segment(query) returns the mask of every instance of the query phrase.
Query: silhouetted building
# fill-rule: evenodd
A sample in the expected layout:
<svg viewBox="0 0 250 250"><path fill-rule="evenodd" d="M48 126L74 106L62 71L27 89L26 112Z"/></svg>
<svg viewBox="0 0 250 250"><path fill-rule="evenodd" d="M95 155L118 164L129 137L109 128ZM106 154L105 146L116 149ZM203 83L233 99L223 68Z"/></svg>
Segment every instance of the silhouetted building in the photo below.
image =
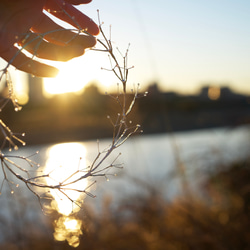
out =
<svg viewBox="0 0 250 250"><path fill-rule="evenodd" d="M42 104L45 100L45 98L43 94L43 78L38 77L34 77L30 75L28 75L28 79L29 93L29 102L35 104Z"/></svg>
<svg viewBox="0 0 250 250"><path fill-rule="evenodd" d="M157 83L154 83L148 87L148 95L151 96L160 95L158 94L163 93L159 90L158 85Z"/></svg>

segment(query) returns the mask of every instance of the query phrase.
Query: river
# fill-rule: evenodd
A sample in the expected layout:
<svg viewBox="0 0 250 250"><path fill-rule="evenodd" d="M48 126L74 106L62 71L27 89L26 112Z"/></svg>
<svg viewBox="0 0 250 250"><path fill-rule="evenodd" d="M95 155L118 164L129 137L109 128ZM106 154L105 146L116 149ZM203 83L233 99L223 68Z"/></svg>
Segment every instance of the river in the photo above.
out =
<svg viewBox="0 0 250 250"><path fill-rule="evenodd" d="M174 177L178 170L177 165L181 163L185 171L188 178L196 178L197 173L202 179L202 173L207 173L213 171L220 165L221 167L228 162L245 158L249 155L250 141L250 126L243 126L232 129L228 128L210 129L195 131L181 132L173 134L140 135L129 138L122 146L114 150L109 160L100 167L104 167L110 164L117 157L116 164L123 167L122 169L115 169L108 173L117 175L118 176L100 177L97 178L96 190L93 191L95 195L100 196L99 192L117 195L114 193L135 191L133 185L127 183L135 179L139 179L150 184L169 181L169 176ZM53 160L53 164L52 168L63 164L63 162L68 161L68 168L72 168L73 165L78 165L80 156L85 165L89 165L93 162L98 152L102 152L112 141L108 139L104 139L99 142L95 141L77 142L70 143L28 146L21 148L12 154L18 154L25 157L33 154L38 151L39 153L31 158L43 167ZM176 191L176 187L171 183L169 189L169 195L173 195ZM50 153L52 148L54 148L54 152Z"/></svg>
<svg viewBox="0 0 250 250"><path fill-rule="evenodd" d="M183 132L172 134L142 135L134 136L130 138L120 147L112 152L112 156L100 167L105 167L113 163L117 168L113 167L106 173L106 177L96 177L97 183L87 190L97 198L92 198L86 194L84 202L94 204L95 207L99 207L102 202L103 198L107 196L112 197L113 206L126 196L144 192L150 187L158 188L164 194L166 198L171 199L182 192L181 182L179 177L184 175L194 193L211 172L217 171L228 163L249 157L250 141L250 126L242 126L235 128L225 128ZM99 142L95 141L76 142L60 144L39 145L27 146L21 148L16 152L6 152L6 154L17 154L26 157L40 151L31 158L36 162L38 162L43 170L50 167L50 172L56 171L53 169L59 169L59 173L67 173L68 169L73 171L73 166L79 166L79 162L86 167L90 165L94 160L99 151L101 152L110 144L111 140L105 139ZM39 212L39 203L36 196L28 190L26 186L21 184L17 187L4 181L0 201L0 218L5 218L7 221L15 218L12 213L18 213L18 206L27 209L26 203L30 200L35 201L32 205L28 207L28 211L24 217L31 220L36 219ZM11 179L15 184L19 182L14 179ZM66 164L66 169L61 167ZM14 194L10 194L13 189ZM21 165L22 159L19 159ZM11 204L20 204L15 206ZM55 178L60 174L56 174Z"/></svg>

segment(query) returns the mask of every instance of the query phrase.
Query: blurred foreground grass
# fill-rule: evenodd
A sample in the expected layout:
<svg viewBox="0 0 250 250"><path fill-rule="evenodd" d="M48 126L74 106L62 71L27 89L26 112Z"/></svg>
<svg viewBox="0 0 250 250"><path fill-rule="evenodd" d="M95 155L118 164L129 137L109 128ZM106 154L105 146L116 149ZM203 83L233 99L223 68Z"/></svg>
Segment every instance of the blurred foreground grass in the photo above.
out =
<svg viewBox="0 0 250 250"><path fill-rule="evenodd" d="M146 194L138 194L132 197L125 197L115 208L111 207L112 197L104 199L101 212L97 212L94 208L86 206L78 215L82 222L82 229L81 244L75 249L100 250L118 249L123 250L198 250L210 249L227 250L250 250L250 159L242 162L232 164L223 170L210 176L205 185L200 188L201 198L189 193L183 197L177 197L173 200L169 201L163 198L162 190L158 187L147 186ZM5 227L5 232L12 231L5 240L0 243L0 249L9 250L23 249L27 250L74 249L65 242L56 242L53 238L53 223L57 215L50 215L48 225L43 228L37 228L36 220L29 224L23 224L16 233L17 227L8 225L0 218L1 227Z"/></svg>

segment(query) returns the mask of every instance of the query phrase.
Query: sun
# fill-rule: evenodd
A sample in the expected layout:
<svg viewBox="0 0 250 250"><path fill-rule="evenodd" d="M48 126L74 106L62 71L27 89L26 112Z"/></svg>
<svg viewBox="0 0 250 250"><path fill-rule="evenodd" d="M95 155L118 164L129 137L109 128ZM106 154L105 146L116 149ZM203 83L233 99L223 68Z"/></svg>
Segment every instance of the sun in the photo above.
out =
<svg viewBox="0 0 250 250"><path fill-rule="evenodd" d="M79 59L75 59L65 63L59 63L59 62L53 65L59 69L59 74L54 78L48 78L44 79L44 86L45 94L48 96L58 94L62 94L70 92L81 92L84 88L84 87L88 82L89 81L88 77L84 76L83 78L82 74L83 70L84 67Z"/></svg>
<svg viewBox="0 0 250 250"><path fill-rule="evenodd" d="M101 56L89 53L86 53L83 57L75 58L67 62L57 62L52 65L59 69L59 74L54 78L44 78L44 93L46 97L50 97L54 95L67 93L72 92L80 94L83 92L85 86L92 82L99 83L101 88L105 89L114 83L113 74L102 69L106 63Z"/></svg>

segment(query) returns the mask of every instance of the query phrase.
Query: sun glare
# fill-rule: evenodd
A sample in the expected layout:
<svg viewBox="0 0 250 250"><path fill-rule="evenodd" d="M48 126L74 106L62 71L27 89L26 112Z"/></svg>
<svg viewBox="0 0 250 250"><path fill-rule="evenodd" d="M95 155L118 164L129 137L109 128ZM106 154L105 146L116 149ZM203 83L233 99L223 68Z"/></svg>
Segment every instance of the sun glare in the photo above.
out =
<svg viewBox="0 0 250 250"><path fill-rule="evenodd" d="M29 99L28 92L27 82L23 81L23 74L17 73L14 75L16 76L15 83L15 93L18 100L19 104L24 105L28 102Z"/></svg>
<svg viewBox="0 0 250 250"><path fill-rule="evenodd" d="M59 63L55 66L60 70L58 75L54 78L48 78L44 79L44 86L45 94L50 95L61 94L71 92L81 92L86 84L88 83L88 79L87 78L82 76L81 74L83 70L82 67L81 63L77 60L72 60L72 61L65 63Z"/></svg>
<svg viewBox="0 0 250 250"><path fill-rule="evenodd" d="M58 62L52 66L59 68L59 74L54 78L44 78L44 93L46 97L50 97L56 94L60 94L72 92L81 94L83 91L85 86L92 82L99 83L101 88L103 87L106 90L107 87L114 85L116 86L114 83L115 80L113 74L108 71L103 70L100 68L109 68L106 58L101 55L100 56L92 52L91 54L86 53L83 57L75 58L68 62Z"/></svg>

